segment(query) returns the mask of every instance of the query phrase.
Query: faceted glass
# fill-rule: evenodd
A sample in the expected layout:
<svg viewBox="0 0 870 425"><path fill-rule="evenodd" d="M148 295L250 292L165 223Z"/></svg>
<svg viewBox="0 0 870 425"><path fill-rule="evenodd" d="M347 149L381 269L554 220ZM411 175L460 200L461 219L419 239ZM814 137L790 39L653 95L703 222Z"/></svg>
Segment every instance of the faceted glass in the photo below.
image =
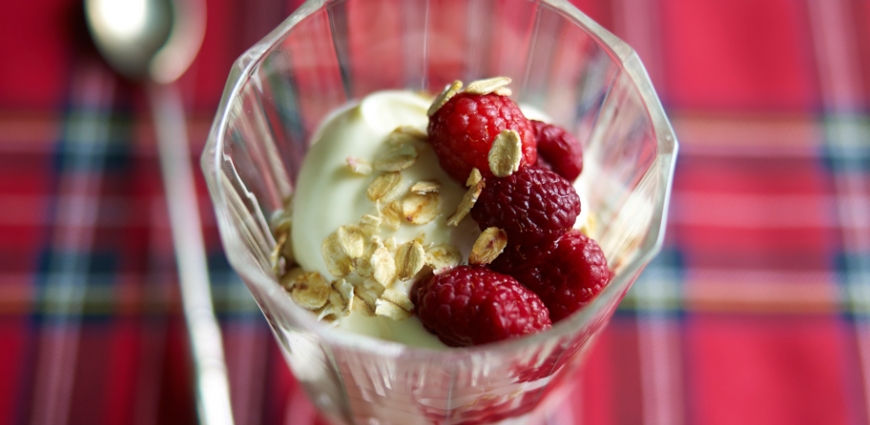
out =
<svg viewBox="0 0 870 425"><path fill-rule="evenodd" d="M549 0L310 0L234 63L202 160L228 260L247 284L271 326L292 371L324 415L339 424L406 424L540 423L567 393L586 353L639 273L660 248L677 147L676 139L641 62L633 50L565 1ZM513 99L547 113L554 122L570 130L584 144L584 170L579 181L592 222L591 234L602 247L616 274L612 282L588 307L542 334L480 347L442 351L421 349L336 331L314 320L310 313L295 306L278 283L269 261L275 243L267 219L291 196L313 132L328 113L379 89L425 90L435 94L455 78L467 81L501 75L512 77Z"/></svg>

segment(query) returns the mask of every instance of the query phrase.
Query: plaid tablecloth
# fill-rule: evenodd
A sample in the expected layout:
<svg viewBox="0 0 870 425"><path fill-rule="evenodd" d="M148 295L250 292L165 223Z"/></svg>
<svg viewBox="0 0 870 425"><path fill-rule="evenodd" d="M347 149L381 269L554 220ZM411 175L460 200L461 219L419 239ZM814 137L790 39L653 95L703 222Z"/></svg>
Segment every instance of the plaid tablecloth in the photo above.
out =
<svg viewBox="0 0 870 425"><path fill-rule="evenodd" d="M870 2L855 0L577 0L577 6L639 50L682 142L665 249L637 282L591 356L580 389L559 423L672 425L677 424L870 424L870 97ZM116 78L88 44L79 0L6 2L0 15L0 424L187 424L195 422L190 363L151 122L142 89ZM315 414L286 367L258 309L223 257L204 185L199 182L215 297L224 333L238 424L310 424ZM197 61L181 81L190 117L193 162L198 159L232 60L297 7L297 0L209 0L207 36Z"/></svg>

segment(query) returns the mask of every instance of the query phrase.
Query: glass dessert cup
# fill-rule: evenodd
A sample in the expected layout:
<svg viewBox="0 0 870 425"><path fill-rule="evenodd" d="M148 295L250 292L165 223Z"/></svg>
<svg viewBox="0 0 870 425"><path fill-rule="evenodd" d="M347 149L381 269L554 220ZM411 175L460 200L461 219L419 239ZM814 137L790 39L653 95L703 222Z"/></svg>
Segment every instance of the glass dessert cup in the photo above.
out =
<svg viewBox="0 0 870 425"><path fill-rule="evenodd" d="M444 1L422 0L320 0L308 2L237 60L232 70L201 160L229 261L248 286L272 328L293 373L326 418L341 424L436 424L537 423L556 407L574 382L588 350L639 273L660 249L677 148L675 136L643 67L633 50L565 1L495 0ZM416 348L335 330L295 304L278 283L271 257L276 241L269 228L269 219L293 194L296 180L315 128L332 112L378 90L399 89L436 93L455 78L467 81L495 76L511 76L514 101L543 111L554 122L573 132L584 146L584 170L578 183L589 215L586 230L602 247L616 276L591 304L545 333L478 347L444 350Z"/></svg>

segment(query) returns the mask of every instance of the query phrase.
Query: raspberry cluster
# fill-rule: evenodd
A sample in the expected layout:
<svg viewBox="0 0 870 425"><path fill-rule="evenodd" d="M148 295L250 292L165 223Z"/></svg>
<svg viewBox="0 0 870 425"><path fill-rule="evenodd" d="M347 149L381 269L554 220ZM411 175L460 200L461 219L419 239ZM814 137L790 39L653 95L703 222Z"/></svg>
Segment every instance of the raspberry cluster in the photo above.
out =
<svg viewBox="0 0 870 425"><path fill-rule="evenodd" d="M507 234L507 247L491 264L459 266L440 274L433 274L416 282L411 292L411 300L423 325L448 346L468 346L488 343L542 331L588 304L605 287L612 277L602 250L595 241L573 228L581 209L580 200L572 184L582 170L582 150L577 140L563 128L543 122L529 120L509 97L494 92L478 93L469 91L454 94L430 115L428 137L443 169L458 182L464 182L475 167L483 177L483 188L470 213L482 231L496 226ZM490 170L491 151L498 136L505 131L515 132L518 137L514 172L499 178Z"/></svg>
<svg viewBox="0 0 870 425"><path fill-rule="evenodd" d="M493 176L488 165L487 157L495 138L502 130L517 130L522 142L522 159L521 166L535 164L537 160L536 140L531 122L527 120L519 108L510 98L493 94L479 95L468 93L459 93L453 97L430 118L428 128L429 140L439 159L441 167L458 182L464 182L473 168L477 168L485 178Z"/></svg>

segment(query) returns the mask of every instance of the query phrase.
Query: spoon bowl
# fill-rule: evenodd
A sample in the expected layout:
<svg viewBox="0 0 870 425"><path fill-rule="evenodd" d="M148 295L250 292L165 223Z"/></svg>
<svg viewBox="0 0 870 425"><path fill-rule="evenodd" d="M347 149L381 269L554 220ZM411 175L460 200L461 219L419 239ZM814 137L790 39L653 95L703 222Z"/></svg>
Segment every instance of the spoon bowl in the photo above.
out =
<svg viewBox="0 0 870 425"><path fill-rule="evenodd" d="M173 82L187 70L198 52L205 31L205 4L203 0L85 0L85 15L91 35L100 53L119 74L134 80L148 80L162 84Z"/></svg>

